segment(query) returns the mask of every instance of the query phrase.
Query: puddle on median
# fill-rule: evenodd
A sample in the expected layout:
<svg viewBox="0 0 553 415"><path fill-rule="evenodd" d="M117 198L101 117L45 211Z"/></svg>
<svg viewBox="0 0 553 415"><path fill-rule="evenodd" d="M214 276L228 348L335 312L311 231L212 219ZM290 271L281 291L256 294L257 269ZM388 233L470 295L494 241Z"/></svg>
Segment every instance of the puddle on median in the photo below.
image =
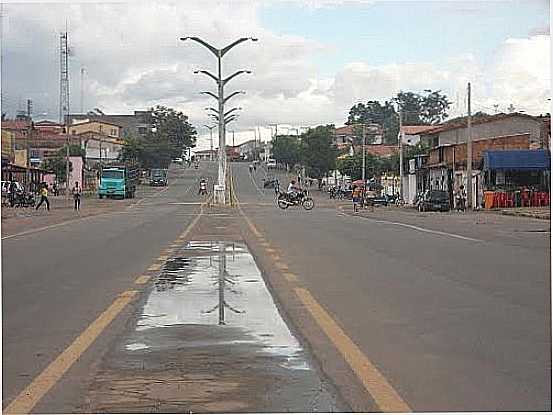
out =
<svg viewBox="0 0 553 415"><path fill-rule="evenodd" d="M179 256L170 259L164 264L160 276L156 279L137 324L137 334L143 334L139 343L136 339L125 346L130 351L161 347L159 336L146 336L148 330L158 330L165 327L221 327L221 336L196 339L183 337L175 347L191 347L215 345L253 346L257 352L271 355L283 362L278 365L284 368L298 370L311 370L301 346L289 329L279 313L251 254L243 243L229 242L191 241L179 252Z"/></svg>

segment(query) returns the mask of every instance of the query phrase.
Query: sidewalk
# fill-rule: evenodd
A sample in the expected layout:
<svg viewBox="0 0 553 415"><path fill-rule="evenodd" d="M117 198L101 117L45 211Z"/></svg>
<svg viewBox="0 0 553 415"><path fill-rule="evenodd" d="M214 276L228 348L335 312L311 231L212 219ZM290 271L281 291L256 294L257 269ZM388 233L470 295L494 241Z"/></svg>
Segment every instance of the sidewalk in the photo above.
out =
<svg viewBox="0 0 553 415"><path fill-rule="evenodd" d="M538 219L547 220L551 220L551 210L549 206L545 207L528 207L514 208L500 209L482 210L483 212L490 213L498 213L502 215L515 216L528 217Z"/></svg>
<svg viewBox="0 0 553 415"><path fill-rule="evenodd" d="M81 208L78 212L74 210L73 204L73 200L66 201L64 196L49 197L50 205L50 211L47 211L44 204L37 210L34 208L18 208L2 207L1 214L2 235L3 237L30 230L55 225L64 222L100 214L119 211L137 201L137 199L126 199L122 200L104 199L101 200L93 197L86 197L81 200Z"/></svg>

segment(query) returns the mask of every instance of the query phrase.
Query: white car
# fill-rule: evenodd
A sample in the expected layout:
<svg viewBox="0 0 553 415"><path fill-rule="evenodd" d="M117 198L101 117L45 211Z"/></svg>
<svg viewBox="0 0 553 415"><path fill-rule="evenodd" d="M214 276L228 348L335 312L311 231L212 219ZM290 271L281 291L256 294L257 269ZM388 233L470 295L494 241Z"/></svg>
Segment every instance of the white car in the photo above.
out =
<svg viewBox="0 0 553 415"><path fill-rule="evenodd" d="M267 168L276 168L277 164L275 159L272 159L268 158L266 164Z"/></svg>

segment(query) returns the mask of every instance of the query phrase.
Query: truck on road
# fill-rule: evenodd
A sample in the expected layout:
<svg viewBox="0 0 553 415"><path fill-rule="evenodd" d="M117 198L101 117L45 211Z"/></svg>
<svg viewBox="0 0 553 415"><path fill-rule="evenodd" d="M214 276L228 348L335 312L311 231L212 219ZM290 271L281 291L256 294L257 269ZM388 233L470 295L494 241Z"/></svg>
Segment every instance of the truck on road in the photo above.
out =
<svg viewBox="0 0 553 415"><path fill-rule="evenodd" d="M101 174L100 185L98 191L98 195L101 200L103 197L122 198L134 198L138 179L138 170L136 167L127 165L121 165L119 166L110 166L103 169Z"/></svg>
<svg viewBox="0 0 553 415"><path fill-rule="evenodd" d="M167 186L168 184L168 178L167 180L168 170L166 169L157 168L155 169L151 169L150 174L150 180L149 182L150 186Z"/></svg>

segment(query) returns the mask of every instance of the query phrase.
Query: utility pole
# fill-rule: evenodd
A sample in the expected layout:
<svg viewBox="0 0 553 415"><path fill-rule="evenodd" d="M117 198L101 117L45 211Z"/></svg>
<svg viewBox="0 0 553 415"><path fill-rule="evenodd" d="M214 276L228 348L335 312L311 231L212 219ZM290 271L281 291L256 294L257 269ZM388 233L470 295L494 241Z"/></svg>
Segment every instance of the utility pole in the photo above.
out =
<svg viewBox="0 0 553 415"><path fill-rule="evenodd" d="M32 100L28 99L27 102L27 117L29 124L26 140L26 169L27 167L26 176L26 180L25 186L26 184L28 190L31 191L31 173L30 166L31 168L30 161L30 142L33 128L32 121Z"/></svg>
<svg viewBox="0 0 553 415"><path fill-rule="evenodd" d="M234 129L232 132L232 145L234 149L235 146L235 142Z"/></svg>
<svg viewBox="0 0 553 415"><path fill-rule="evenodd" d="M80 87L80 111L82 115L84 112L84 80L85 68L83 67L82 66L80 72L81 76L81 80L80 78L81 83Z"/></svg>
<svg viewBox="0 0 553 415"><path fill-rule="evenodd" d="M254 161L257 160L257 131L255 126L254 129Z"/></svg>
<svg viewBox="0 0 553 415"><path fill-rule="evenodd" d="M398 135L399 143L399 196L402 202L404 198L403 185L403 142L402 121L403 123L402 116L402 110L400 105L399 108L399 133Z"/></svg>
<svg viewBox="0 0 553 415"><path fill-rule="evenodd" d="M204 125L204 127L208 128L210 132L210 161L213 161L213 134L212 130L217 126L212 126Z"/></svg>
<svg viewBox="0 0 553 415"><path fill-rule="evenodd" d="M366 124L363 124L362 127L362 169L363 191L365 191L366 185L366 171L365 173L366 167L366 153L365 149L366 133Z"/></svg>
<svg viewBox="0 0 553 415"><path fill-rule="evenodd" d="M467 136L468 134L467 141L467 184L466 188L467 200L467 209L471 210L473 205L472 204L472 139L471 112L471 85L469 81L467 89Z"/></svg>

